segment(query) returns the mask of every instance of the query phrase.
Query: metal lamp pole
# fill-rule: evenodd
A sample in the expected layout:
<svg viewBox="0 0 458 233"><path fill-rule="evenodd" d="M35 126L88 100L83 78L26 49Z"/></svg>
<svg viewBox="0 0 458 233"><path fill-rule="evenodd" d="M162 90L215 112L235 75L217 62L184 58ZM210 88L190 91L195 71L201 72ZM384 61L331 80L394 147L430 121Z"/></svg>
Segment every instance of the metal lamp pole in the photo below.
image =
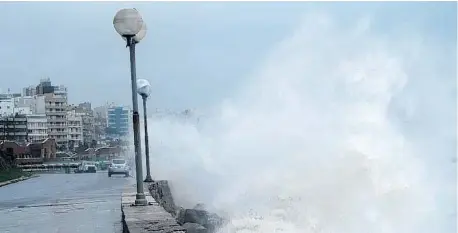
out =
<svg viewBox="0 0 458 233"><path fill-rule="evenodd" d="M144 122L145 139L145 146L146 164L147 174L145 179L144 182L153 182L153 180L150 173L150 169L149 150L148 132L147 123L147 114L146 101L148 97L149 96L145 94L141 94L143 101Z"/></svg>
<svg viewBox="0 0 458 233"><path fill-rule="evenodd" d="M135 50L135 46L136 44L132 36L126 36L127 44L129 48L130 52L131 81L132 94L133 112L133 126L134 140L135 156L136 172L137 192L136 197L135 204L140 205L146 205L147 203L144 192L142 177L143 175L142 167L141 150L140 137L138 105L138 99L136 93L137 86L136 85L136 73Z"/></svg>
<svg viewBox="0 0 458 233"><path fill-rule="evenodd" d="M142 169L141 151L139 125L138 101L136 93L137 87L135 53L135 45L146 35L146 26L144 26L143 20L136 9L123 9L118 11L114 18L113 23L116 30L122 37L124 37L127 43L127 47L129 47L130 55L131 82L133 110L133 121L134 141L135 153L136 175L137 194L136 195L135 205L147 205L147 201L144 193L142 177L143 176ZM143 32L140 30L144 29Z"/></svg>
<svg viewBox="0 0 458 233"><path fill-rule="evenodd" d="M147 118L147 113L146 102L151 92L151 87L150 83L146 80L144 79L138 79L137 82L137 93L142 97L143 101L144 124L145 136L145 146L146 162L147 174L146 178L143 182L153 182L153 180L151 177L150 170L149 149L148 135Z"/></svg>

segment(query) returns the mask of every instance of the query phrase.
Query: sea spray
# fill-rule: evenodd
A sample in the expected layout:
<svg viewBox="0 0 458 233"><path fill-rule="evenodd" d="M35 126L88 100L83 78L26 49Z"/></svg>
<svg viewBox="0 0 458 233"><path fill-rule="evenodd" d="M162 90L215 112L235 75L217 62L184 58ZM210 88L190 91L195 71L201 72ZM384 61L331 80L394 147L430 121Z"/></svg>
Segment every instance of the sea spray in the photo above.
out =
<svg viewBox="0 0 458 233"><path fill-rule="evenodd" d="M455 221L438 201L454 204L452 195L442 195L442 191L456 184L446 181L436 182L430 176L439 173L440 166L430 167L427 163L434 155L432 150L425 154L418 150L419 142L395 123L396 115L391 109L408 85L432 77L412 75L412 64L428 64L428 54L413 52L421 49L417 43L405 44L406 38L380 36L371 30L370 21L366 19L355 23L355 27L341 27L338 20L321 14L310 14L294 33L277 46L256 71L231 98L207 113L206 121L199 121L200 127L176 117L151 118L151 168L154 178L170 180L176 201L181 205L190 207L200 202L229 217L229 222L220 233L269 233L274 232L301 233L409 233L454 232ZM440 98L442 108L456 108L452 99ZM438 78L449 79L454 78L433 67ZM441 166L446 170L454 169L454 164L443 162ZM444 134L445 139L451 142L455 134ZM431 117L429 123L445 124Z"/></svg>

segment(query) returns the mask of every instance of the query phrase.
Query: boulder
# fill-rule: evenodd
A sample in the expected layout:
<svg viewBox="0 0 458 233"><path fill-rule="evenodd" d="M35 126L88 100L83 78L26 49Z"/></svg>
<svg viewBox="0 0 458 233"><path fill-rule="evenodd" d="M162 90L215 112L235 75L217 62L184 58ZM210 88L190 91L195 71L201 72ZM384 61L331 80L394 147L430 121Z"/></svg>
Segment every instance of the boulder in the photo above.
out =
<svg viewBox="0 0 458 233"><path fill-rule="evenodd" d="M224 222L222 218L217 215L213 213L211 213L205 210L189 209L180 209L177 214L177 222L181 225L183 225L187 223L195 223L200 225L206 228L208 232L215 232L223 223Z"/></svg>
<svg viewBox="0 0 458 233"><path fill-rule="evenodd" d="M186 223L181 226L184 228L185 228L187 233L209 233L206 228L201 225L200 225L196 223Z"/></svg>

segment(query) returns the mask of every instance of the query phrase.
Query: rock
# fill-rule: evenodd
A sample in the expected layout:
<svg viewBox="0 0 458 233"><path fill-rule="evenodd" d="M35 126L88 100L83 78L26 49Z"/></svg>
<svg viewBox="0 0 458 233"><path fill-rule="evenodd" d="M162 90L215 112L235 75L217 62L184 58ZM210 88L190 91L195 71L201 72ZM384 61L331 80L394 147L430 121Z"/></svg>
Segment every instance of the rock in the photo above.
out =
<svg viewBox="0 0 458 233"><path fill-rule="evenodd" d="M218 214L212 213L208 213L207 224L203 225L210 231L208 232L216 232L224 223L224 219L217 215Z"/></svg>
<svg viewBox="0 0 458 233"><path fill-rule="evenodd" d="M181 227L185 228L187 233L208 233L207 229L203 226L196 223L186 223Z"/></svg>
<svg viewBox="0 0 458 233"><path fill-rule="evenodd" d="M188 209L185 210L184 221L186 223L196 223L205 226L208 222L208 212L204 210Z"/></svg>
<svg viewBox="0 0 458 233"><path fill-rule="evenodd" d="M186 214L186 210L184 208L180 208L177 212L176 215L176 219L179 224L182 225L186 223L185 220Z"/></svg>
<svg viewBox="0 0 458 233"><path fill-rule="evenodd" d="M200 203L196 205L193 209L200 210L207 210L205 204Z"/></svg>
<svg viewBox="0 0 458 233"><path fill-rule="evenodd" d="M224 222L222 218L215 214L204 210L188 209L180 209L177 214L177 222L181 225L183 225L187 223L195 223L200 225L206 228L208 233L209 232L215 232Z"/></svg>
<svg viewBox="0 0 458 233"><path fill-rule="evenodd" d="M163 180L159 181L156 181L151 184L148 188L152 196L156 201L160 205L168 212L174 216L176 215L177 209L175 205L171 191L168 182L169 181Z"/></svg>
<svg viewBox="0 0 458 233"><path fill-rule="evenodd" d="M168 182L163 180L164 181L156 181L152 183L148 188L151 195L161 207L162 207L169 213L176 218L176 220L179 224L183 226L186 224L193 230L187 232L201 232L212 233L221 227L224 223L224 219L216 214L208 212L204 204L197 204L194 209L189 209L179 208L175 205L171 191Z"/></svg>

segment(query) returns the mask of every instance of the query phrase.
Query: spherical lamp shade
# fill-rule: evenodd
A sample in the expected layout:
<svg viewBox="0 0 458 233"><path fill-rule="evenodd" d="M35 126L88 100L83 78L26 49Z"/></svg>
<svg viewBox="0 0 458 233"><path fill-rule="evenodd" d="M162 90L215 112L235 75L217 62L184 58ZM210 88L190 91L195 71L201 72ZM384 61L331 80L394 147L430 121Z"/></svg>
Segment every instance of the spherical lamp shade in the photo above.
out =
<svg viewBox="0 0 458 233"><path fill-rule="evenodd" d="M139 42L146 36L147 28L146 23L143 23L142 26L141 30L134 36L134 40L138 43Z"/></svg>
<svg viewBox="0 0 458 233"><path fill-rule="evenodd" d="M133 38L136 43L138 43L146 36L147 28L146 24L147 23L143 22L141 30L136 34ZM128 40L124 37L122 38L126 41Z"/></svg>
<svg viewBox="0 0 458 233"><path fill-rule="evenodd" d="M151 92L151 86L149 82L147 80L143 79L138 79L137 82L137 93L143 96L149 96Z"/></svg>
<svg viewBox="0 0 458 233"><path fill-rule="evenodd" d="M142 28L143 22L143 20L139 12L134 8L129 8L127 9L122 9L116 13L116 14L113 20L113 24L115 28L116 31L122 36L134 36L138 33L139 33Z"/></svg>

